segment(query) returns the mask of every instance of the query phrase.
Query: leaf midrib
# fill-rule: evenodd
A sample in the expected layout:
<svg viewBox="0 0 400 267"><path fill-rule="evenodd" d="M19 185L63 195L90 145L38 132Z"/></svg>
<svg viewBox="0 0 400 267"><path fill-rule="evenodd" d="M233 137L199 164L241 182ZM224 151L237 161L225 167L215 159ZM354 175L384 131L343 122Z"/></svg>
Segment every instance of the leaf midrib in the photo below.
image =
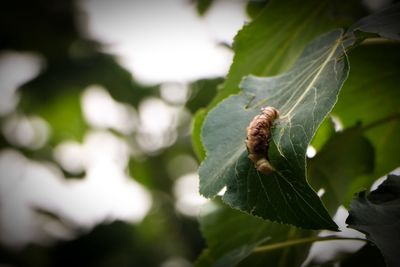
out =
<svg viewBox="0 0 400 267"><path fill-rule="evenodd" d="M309 91L313 88L315 84L318 80L319 79L322 72L333 57L342 40L339 38L335 43L326 59L324 61L311 81L302 94L296 101L289 111L281 117L281 119L288 118L290 118L291 113L295 110L295 109L307 95Z"/></svg>

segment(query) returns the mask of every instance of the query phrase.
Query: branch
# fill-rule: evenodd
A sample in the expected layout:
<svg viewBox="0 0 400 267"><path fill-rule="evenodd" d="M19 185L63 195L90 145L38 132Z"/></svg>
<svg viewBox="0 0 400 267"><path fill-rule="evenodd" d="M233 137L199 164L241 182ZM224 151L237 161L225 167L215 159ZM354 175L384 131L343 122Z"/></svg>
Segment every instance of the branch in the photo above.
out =
<svg viewBox="0 0 400 267"><path fill-rule="evenodd" d="M337 236L331 235L333 236L329 236L319 237L321 236L314 237L304 238L277 243L263 246L256 247L253 252L256 253L260 253L269 251L286 247L309 243L325 241L334 240L346 240L361 241L366 242L367 240L362 238L350 237L343 237Z"/></svg>
<svg viewBox="0 0 400 267"><path fill-rule="evenodd" d="M400 113L395 113L388 116L378 120L372 122L363 126L361 129L364 132L370 130L370 129L395 120L399 120L400 118Z"/></svg>

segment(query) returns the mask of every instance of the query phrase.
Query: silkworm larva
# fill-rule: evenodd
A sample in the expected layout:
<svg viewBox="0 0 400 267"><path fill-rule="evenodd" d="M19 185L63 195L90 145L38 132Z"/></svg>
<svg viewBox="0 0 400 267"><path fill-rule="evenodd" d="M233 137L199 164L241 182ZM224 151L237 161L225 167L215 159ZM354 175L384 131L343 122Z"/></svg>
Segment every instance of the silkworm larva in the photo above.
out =
<svg viewBox="0 0 400 267"><path fill-rule="evenodd" d="M248 152L248 156L250 160L254 163L255 168L260 172L264 174L270 174L273 170L268 158L268 152L270 137L270 133L271 127L273 123L279 116L278 110L273 107L268 106L261 109L261 113L254 117L247 128L247 133L246 144Z"/></svg>

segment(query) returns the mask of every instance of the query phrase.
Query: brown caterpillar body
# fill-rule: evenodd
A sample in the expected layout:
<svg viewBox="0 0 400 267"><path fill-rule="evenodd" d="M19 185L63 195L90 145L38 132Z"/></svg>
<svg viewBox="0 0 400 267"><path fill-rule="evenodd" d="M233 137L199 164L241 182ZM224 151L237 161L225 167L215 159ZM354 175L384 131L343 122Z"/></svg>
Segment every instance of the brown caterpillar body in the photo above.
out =
<svg viewBox="0 0 400 267"><path fill-rule="evenodd" d="M264 174L270 174L273 170L273 168L269 162L268 157L268 152L270 137L270 129L273 123L279 116L278 110L273 107L265 107L261 109L261 114L254 117L247 128L247 133L246 144L248 152L248 156L250 160L254 163L256 169L260 172Z"/></svg>

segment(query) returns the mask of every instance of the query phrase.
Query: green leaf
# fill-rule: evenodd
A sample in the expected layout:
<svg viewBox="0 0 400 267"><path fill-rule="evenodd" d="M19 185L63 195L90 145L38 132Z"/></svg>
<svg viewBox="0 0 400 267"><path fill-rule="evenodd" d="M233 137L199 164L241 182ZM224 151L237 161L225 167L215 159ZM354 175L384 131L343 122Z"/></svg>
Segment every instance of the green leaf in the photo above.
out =
<svg viewBox="0 0 400 267"><path fill-rule="evenodd" d="M192 126L192 131L191 129L192 135L192 146L195 153L197 157L200 161L205 159L206 154L203 145L200 138L201 134L201 130L202 124L206 115L206 110L204 109L200 109L194 116Z"/></svg>
<svg viewBox="0 0 400 267"><path fill-rule="evenodd" d="M214 0L196 0L196 8L199 15L204 15L209 9L213 3Z"/></svg>
<svg viewBox="0 0 400 267"><path fill-rule="evenodd" d="M215 95L217 91L218 85L222 83L222 78L216 78L212 79L207 79L199 80L191 84L190 83L191 95L185 106L192 112L195 113L192 123L192 133L191 137L192 145L194 151L197 157L201 162L205 157L205 152L200 138L201 128L206 112L205 108L210 102Z"/></svg>
<svg viewBox="0 0 400 267"><path fill-rule="evenodd" d="M332 216L337 209L346 199L349 194L354 194L354 192L349 190L349 186L357 176L372 173L374 165L374 149L368 139L363 136L360 127L354 127L338 133L328 140L314 158L308 160L308 167L309 181L313 188L317 190L323 188L325 192L321 198Z"/></svg>
<svg viewBox="0 0 400 267"><path fill-rule="evenodd" d="M334 105L339 91L347 75L347 64L341 40L342 30L336 30L318 39L308 46L299 60L289 72L272 78L247 77L242 83L243 93L230 97L209 113L203 126L202 137L208 156L199 169L200 179L200 192L207 197L214 197L224 186L228 186L223 200L234 208L274 221L291 224L310 229L326 228L336 230L337 228L316 194L307 183L305 173L305 155L307 147L321 122ZM269 157L276 171L269 175L258 173L248 158L245 143L245 129L253 117L258 114L261 106L272 106L277 108L281 114L272 130L272 139L270 145Z"/></svg>
<svg viewBox="0 0 400 267"><path fill-rule="evenodd" d="M389 39L400 40L400 2L394 5L386 8L376 13L366 17L360 20L352 26L349 30L349 32L353 32L360 31L364 32L377 34L382 37L388 38Z"/></svg>
<svg viewBox="0 0 400 267"><path fill-rule="evenodd" d="M351 71L348 78L341 91L338 101L333 110L332 114L339 118L344 128L352 127L357 124L361 124L363 133L373 145L375 152L374 171L369 175L353 180L350 191L355 192L370 187L374 180L388 173L400 165L400 157L397 156L400 149L400 142L396 142L400 134L400 104L399 106L400 92L397 87L400 83L400 44L390 43L372 43L370 44L362 45L353 50L349 55L349 61L351 65ZM350 200L353 194L347 195L347 200Z"/></svg>
<svg viewBox="0 0 400 267"><path fill-rule="evenodd" d="M216 94L219 86L224 80L221 78L213 78L211 79L204 79L198 80L194 82L189 85L190 89L190 96L188 100L185 105L190 112L194 113L200 109L206 107L211 101Z"/></svg>
<svg viewBox="0 0 400 267"><path fill-rule="evenodd" d="M389 175L385 181L375 190L371 192L367 195L365 191L361 192L352 202L349 216L346 221L349 225L349 227L360 231L366 234L368 239L377 245L385 259L387 266L400 266L400 258L398 254L400 243L400 176L393 175Z"/></svg>
<svg viewBox="0 0 400 267"><path fill-rule="evenodd" d="M285 247L280 249L265 251L261 253L253 253L256 245L263 242L263 245L276 244L299 238L308 237L313 233L311 231L301 230L285 225L264 221L236 210L231 209L219 201L212 201L206 205L202 210L200 218L200 222L203 235L206 239L208 246L207 250L202 254L196 264L196 267L215 266L235 266L232 264L242 262L238 266L266 266L266 262L272 265L279 263L279 266L299 266L306 257L309 245Z"/></svg>
<svg viewBox="0 0 400 267"><path fill-rule="evenodd" d="M194 264L195 267L207 267L212 266L212 265L214 261L213 257L212 257L209 249L204 249L200 255L196 260Z"/></svg>
<svg viewBox="0 0 400 267"><path fill-rule="evenodd" d="M265 7L257 12L256 18L241 29L236 36L233 44L234 58L226 79L218 93L209 105L202 116L196 116L194 125L203 125L205 116L211 109L228 96L239 92L239 83L244 76L251 74L261 76L273 76L288 70L294 63L303 51L306 45L316 37L342 24L340 20L332 15L332 13L340 14L341 12L331 12L330 8L331 2L324 0L320 1L314 0L293 0L279 1L268 1L268 4L256 1L250 1L249 6L253 2L265 5ZM196 141L197 150L201 150L200 136L195 136L195 132L193 136Z"/></svg>
<svg viewBox="0 0 400 267"><path fill-rule="evenodd" d="M260 14L260 13L263 9L268 3L270 1L264 0L249 0L246 6L246 11L248 15L252 18L254 18L258 15Z"/></svg>
<svg viewBox="0 0 400 267"><path fill-rule="evenodd" d="M340 266L343 267L352 267L356 266L373 267L386 267L386 265L382 256L379 250L375 246L370 243L368 243L365 245L359 250L351 255L340 262Z"/></svg>
<svg viewBox="0 0 400 267"><path fill-rule="evenodd" d="M58 94L54 96L52 100L45 104L41 105L33 105L24 111L32 112L42 117L47 122L48 122L51 128L51 137L50 144L55 145L64 140L73 139L73 140L82 141L84 135L88 127L83 117L79 92L74 90L59 91Z"/></svg>
<svg viewBox="0 0 400 267"><path fill-rule="evenodd" d="M332 117L327 117L321 124L318 129L313 138L311 144L312 147L316 149L316 151L319 151L330 138L335 135L335 130L333 122L331 118Z"/></svg>
<svg viewBox="0 0 400 267"><path fill-rule="evenodd" d="M291 0L287 1L270 1L267 5L253 21L242 28L236 36L233 45L235 55L226 80L222 88L211 104L210 108L214 106L229 95L239 92L239 84L243 76L251 74L262 76L272 76L283 72L289 69L300 55L307 44L316 37L325 32L336 27L338 22L333 20L328 7L330 1L298 0Z"/></svg>
<svg viewBox="0 0 400 267"><path fill-rule="evenodd" d="M257 242L244 244L240 247L233 250L227 253L213 264L213 267L228 267L235 266L244 259L248 257L249 255L253 253L254 249L265 241L265 239L262 240Z"/></svg>

